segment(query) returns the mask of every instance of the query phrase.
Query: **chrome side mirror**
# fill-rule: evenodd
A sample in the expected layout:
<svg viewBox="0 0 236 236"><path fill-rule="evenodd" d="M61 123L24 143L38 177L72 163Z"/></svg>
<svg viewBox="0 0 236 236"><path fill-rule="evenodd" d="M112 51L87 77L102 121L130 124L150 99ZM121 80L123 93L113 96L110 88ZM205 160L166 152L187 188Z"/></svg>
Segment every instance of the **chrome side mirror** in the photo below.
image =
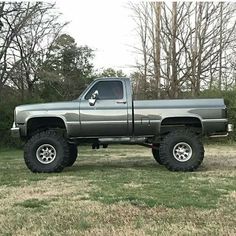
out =
<svg viewBox="0 0 236 236"><path fill-rule="evenodd" d="M94 106L96 102L96 101L98 98L98 93L99 95L98 90L97 90L91 95L91 99L90 97L89 102L90 106Z"/></svg>

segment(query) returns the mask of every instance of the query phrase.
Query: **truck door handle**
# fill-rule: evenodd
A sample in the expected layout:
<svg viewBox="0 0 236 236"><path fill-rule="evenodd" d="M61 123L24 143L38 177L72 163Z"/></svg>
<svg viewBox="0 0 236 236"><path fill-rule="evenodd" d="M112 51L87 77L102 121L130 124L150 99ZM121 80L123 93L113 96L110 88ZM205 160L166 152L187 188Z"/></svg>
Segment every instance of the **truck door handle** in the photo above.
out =
<svg viewBox="0 0 236 236"><path fill-rule="evenodd" d="M126 104L126 101L122 100L118 101L115 102L118 104Z"/></svg>

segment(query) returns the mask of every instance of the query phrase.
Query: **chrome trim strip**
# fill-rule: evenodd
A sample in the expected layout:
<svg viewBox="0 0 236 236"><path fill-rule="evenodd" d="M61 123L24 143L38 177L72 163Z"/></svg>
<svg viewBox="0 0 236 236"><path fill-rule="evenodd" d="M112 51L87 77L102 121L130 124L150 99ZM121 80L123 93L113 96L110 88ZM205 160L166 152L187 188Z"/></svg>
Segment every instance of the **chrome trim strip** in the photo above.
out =
<svg viewBox="0 0 236 236"><path fill-rule="evenodd" d="M226 137L230 134L228 132L227 134L215 135L211 135L208 137L213 138L217 138Z"/></svg>
<svg viewBox="0 0 236 236"><path fill-rule="evenodd" d="M127 123L127 120L123 121L118 120L120 121L99 121L93 120L95 121L83 121L83 125L86 124L94 124L101 123L105 124L116 123ZM73 122L70 121L65 123L70 124L80 124L80 122L79 121Z"/></svg>
<svg viewBox="0 0 236 236"><path fill-rule="evenodd" d="M202 122L228 122L228 119L203 119Z"/></svg>

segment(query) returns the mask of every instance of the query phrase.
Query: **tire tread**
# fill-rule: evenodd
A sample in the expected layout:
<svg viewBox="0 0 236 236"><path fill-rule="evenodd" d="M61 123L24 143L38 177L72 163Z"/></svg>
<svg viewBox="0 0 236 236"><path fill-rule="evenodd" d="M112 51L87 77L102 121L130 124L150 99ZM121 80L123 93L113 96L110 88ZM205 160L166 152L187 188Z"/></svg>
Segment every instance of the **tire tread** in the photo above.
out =
<svg viewBox="0 0 236 236"><path fill-rule="evenodd" d="M28 140L24 147L24 157L25 163L30 170L35 173L44 173L61 172L64 168L66 163L65 161L67 157L68 159L69 154L69 150L68 145L65 139L62 135L59 134L53 130L44 130L46 131L42 131L35 134ZM62 147L64 152L64 156L63 161L62 161L55 167L51 169L43 170L39 170L37 166L31 160L31 153L30 151L35 142L42 138L51 138L59 142Z"/></svg>
<svg viewBox="0 0 236 236"><path fill-rule="evenodd" d="M180 171L184 172L191 171L189 172L196 170L201 164L204 158L204 148L201 141L199 139L196 135L196 134L189 130L190 129L181 130L183 129L179 130L176 130L171 132L164 137L161 143L160 148L160 157L161 161L166 168L171 171ZM195 144L198 148L198 154L197 152L198 157L193 164L187 167L186 167L179 165L175 165L168 156L169 143L179 136L187 137L195 142Z"/></svg>

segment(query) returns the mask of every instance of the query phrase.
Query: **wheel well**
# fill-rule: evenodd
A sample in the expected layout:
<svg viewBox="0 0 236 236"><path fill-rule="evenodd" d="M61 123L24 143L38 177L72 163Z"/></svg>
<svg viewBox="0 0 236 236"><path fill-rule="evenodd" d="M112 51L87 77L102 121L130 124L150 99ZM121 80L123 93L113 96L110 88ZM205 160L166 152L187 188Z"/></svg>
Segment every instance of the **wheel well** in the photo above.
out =
<svg viewBox="0 0 236 236"><path fill-rule="evenodd" d="M50 128L54 129L58 129L57 128L66 130L66 127L64 122L61 118L55 117L38 117L36 118L32 118L28 120L27 125L27 136L32 136L33 133L39 130L46 130Z"/></svg>
<svg viewBox="0 0 236 236"><path fill-rule="evenodd" d="M199 118L193 117L172 117L170 118L166 118L162 120L161 125L161 133L166 133L170 132L174 128L178 128L185 127L193 129L195 133L201 133L202 131L202 124Z"/></svg>

